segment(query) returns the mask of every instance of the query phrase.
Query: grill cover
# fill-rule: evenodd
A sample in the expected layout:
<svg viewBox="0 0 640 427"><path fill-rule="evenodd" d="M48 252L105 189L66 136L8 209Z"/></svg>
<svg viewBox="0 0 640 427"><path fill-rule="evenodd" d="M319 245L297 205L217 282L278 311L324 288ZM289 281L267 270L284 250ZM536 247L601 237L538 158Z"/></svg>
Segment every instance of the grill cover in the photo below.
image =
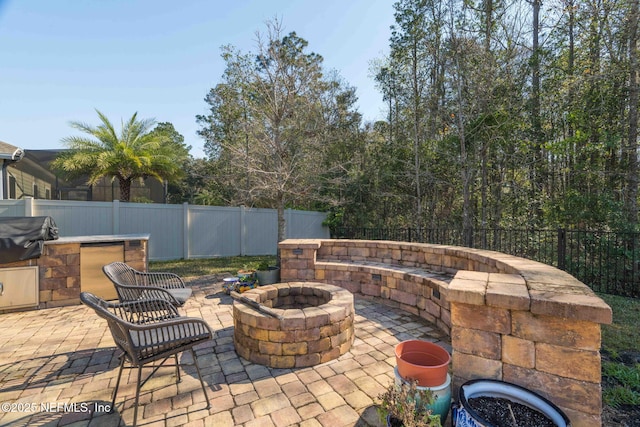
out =
<svg viewBox="0 0 640 427"><path fill-rule="evenodd" d="M38 258L41 254L45 240L54 240L58 238L58 229L52 218L48 216L42 216L40 217L0 217L0 263L8 263L35 258Z"/></svg>

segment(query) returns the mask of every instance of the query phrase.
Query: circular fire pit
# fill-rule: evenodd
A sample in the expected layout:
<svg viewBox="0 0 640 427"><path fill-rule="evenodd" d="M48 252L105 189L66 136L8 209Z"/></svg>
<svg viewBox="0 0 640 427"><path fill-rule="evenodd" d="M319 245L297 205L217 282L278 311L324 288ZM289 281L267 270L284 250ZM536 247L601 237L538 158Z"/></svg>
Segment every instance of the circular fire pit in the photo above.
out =
<svg viewBox="0 0 640 427"><path fill-rule="evenodd" d="M234 342L237 353L243 358L252 362L276 368L308 367L334 359L349 351L354 338L353 324L354 318L354 309L353 294L337 286L319 283L305 282L293 282L257 287L241 295L268 308L276 317L260 311L240 301L235 300L233 305L234 327Z"/></svg>

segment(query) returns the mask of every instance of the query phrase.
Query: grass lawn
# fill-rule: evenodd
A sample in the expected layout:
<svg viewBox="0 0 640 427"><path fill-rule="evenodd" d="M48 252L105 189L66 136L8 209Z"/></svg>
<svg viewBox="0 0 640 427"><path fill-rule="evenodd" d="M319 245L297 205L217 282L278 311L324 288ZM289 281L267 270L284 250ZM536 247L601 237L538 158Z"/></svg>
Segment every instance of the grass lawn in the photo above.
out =
<svg viewBox="0 0 640 427"><path fill-rule="evenodd" d="M249 268L255 268L261 261L266 261L271 265L275 265L276 260L276 256L239 256L235 257L228 257L185 260L163 261L150 262L149 271L166 271L175 273L186 279L194 277L216 274L228 273L235 277L238 270Z"/></svg>
<svg viewBox="0 0 640 427"><path fill-rule="evenodd" d="M621 351L631 350L640 351L640 299L630 298L606 294L598 294L612 308L613 314L613 321L612 325L603 325L602 330L602 346L613 355L617 355Z"/></svg>
<svg viewBox="0 0 640 427"><path fill-rule="evenodd" d="M640 364L626 364L619 360L620 355L631 353L640 354L640 299L636 299L604 294L600 294L606 303L610 305L613 311L613 325L602 325L602 351L609 356L603 363L603 399L606 404L614 407L622 405L640 405ZM235 275L239 269L254 267L262 261L266 261L271 265L275 264L275 256L239 256L221 258L151 262L149 266L149 271L170 271L186 278L225 273Z"/></svg>
<svg viewBox="0 0 640 427"><path fill-rule="evenodd" d="M640 405L640 363L629 363L629 359L640 357L640 299L629 298L605 294L599 295L609 304L613 312L613 323L609 325L602 325L602 349L610 360L604 360L602 364L603 386L603 400L605 404L614 407L618 407L622 405Z"/></svg>

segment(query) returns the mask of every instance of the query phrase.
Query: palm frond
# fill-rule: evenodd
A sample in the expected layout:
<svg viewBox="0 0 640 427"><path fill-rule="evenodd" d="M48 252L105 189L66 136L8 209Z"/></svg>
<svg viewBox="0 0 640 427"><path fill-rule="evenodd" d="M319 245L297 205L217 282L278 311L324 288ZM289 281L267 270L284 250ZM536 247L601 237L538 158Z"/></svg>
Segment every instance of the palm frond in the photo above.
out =
<svg viewBox="0 0 640 427"><path fill-rule="evenodd" d="M103 149L103 147L100 141L96 141L88 138L75 136L65 137L60 141L71 150L76 150L97 151Z"/></svg>
<svg viewBox="0 0 640 427"><path fill-rule="evenodd" d="M108 136L108 140L114 141L118 140L118 137L114 127L109 120L103 113L96 109L96 111L102 123L102 125L98 127L105 130L104 136Z"/></svg>
<svg viewBox="0 0 640 427"><path fill-rule="evenodd" d="M183 154L172 151L169 136L150 130L156 122L151 119L138 120L135 112L128 121L122 121L122 128L119 135L105 115L96 109L101 122L97 127L81 122L71 122L72 127L87 134L87 137L79 136L66 137L61 141L72 150L64 153L54 160L53 165L68 176L87 175L89 184L94 184L104 177L111 177L119 180L121 184L138 178L153 177L161 181L178 177L182 172L179 165L183 163L179 157Z"/></svg>

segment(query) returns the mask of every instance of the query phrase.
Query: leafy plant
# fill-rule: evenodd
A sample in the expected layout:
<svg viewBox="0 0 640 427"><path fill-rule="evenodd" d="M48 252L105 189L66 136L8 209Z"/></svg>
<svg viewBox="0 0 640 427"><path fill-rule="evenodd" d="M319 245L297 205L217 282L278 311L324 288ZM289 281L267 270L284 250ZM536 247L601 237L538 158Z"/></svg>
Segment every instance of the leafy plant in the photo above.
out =
<svg viewBox="0 0 640 427"><path fill-rule="evenodd" d="M385 392L379 396L381 402L378 408L378 413L383 421L389 414L391 418L390 422L392 426L397 427L401 426L408 427L428 426L433 427L437 427L441 426L440 415L435 415L426 406L434 403L434 396L431 390L424 388L418 389L416 380L411 382L398 385L394 383L389 386Z"/></svg>
<svg viewBox="0 0 640 427"><path fill-rule="evenodd" d="M628 366L617 363L605 362L602 367L603 375L604 376L614 379L627 386L640 392L640 364L633 366Z"/></svg>
<svg viewBox="0 0 640 427"><path fill-rule="evenodd" d="M605 362L602 366L602 371L603 377L613 384L613 387L608 387L603 390L603 400L606 405L614 407L618 407L622 405L640 405L640 363L633 366L627 366L619 363Z"/></svg>
<svg viewBox="0 0 640 427"><path fill-rule="evenodd" d="M257 264L256 269L258 271L268 271L269 269L269 263L265 260L266 261L261 261L261 262Z"/></svg>
<svg viewBox="0 0 640 427"><path fill-rule="evenodd" d="M618 408L623 405L633 405L635 406L640 405L640 393L636 391L632 390L627 387L619 386L614 387L605 389L603 392L603 401L605 405L610 406L614 408Z"/></svg>
<svg viewBox="0 0 640 427"><path fill-rule="evenodd" d="M629 350L640 351L640 330L637 325L640 321L640 299L624 297L601 293L597 294L612 308L613 314L613 324L609 325L602 325L602 347L615 358L619 353Z"/></svg>
<svg viewBox="0 0 640 427"><path fill-rule="evenodd" d="M246 273L255 272L257 268L256 267L256 263L246 263L244 264L243 264L242 268L238 270L239 274L241 272Z"/></svg>
<svg viewBox="0 0 640 427"><path fill-rule="evenodd" d="M104 113L96 110L101 123L97 126L75 121L70 123L73 128L88 135L64 137L63 142L70 150L60 153L51 164L52 168L61 172L68 178L88 177L87 183L95 184L104 177L115 179L119 182L120 200L130 201L132 181L140 178L152 177L161 182L165 180L174 181L184 174L180 166L188 154L188 149L179 143L174 143L165 126L159 130L150 130L155 123L152 119L139 120L136 113L126 122L122 121L122 128L119 134Z"/></svg>

